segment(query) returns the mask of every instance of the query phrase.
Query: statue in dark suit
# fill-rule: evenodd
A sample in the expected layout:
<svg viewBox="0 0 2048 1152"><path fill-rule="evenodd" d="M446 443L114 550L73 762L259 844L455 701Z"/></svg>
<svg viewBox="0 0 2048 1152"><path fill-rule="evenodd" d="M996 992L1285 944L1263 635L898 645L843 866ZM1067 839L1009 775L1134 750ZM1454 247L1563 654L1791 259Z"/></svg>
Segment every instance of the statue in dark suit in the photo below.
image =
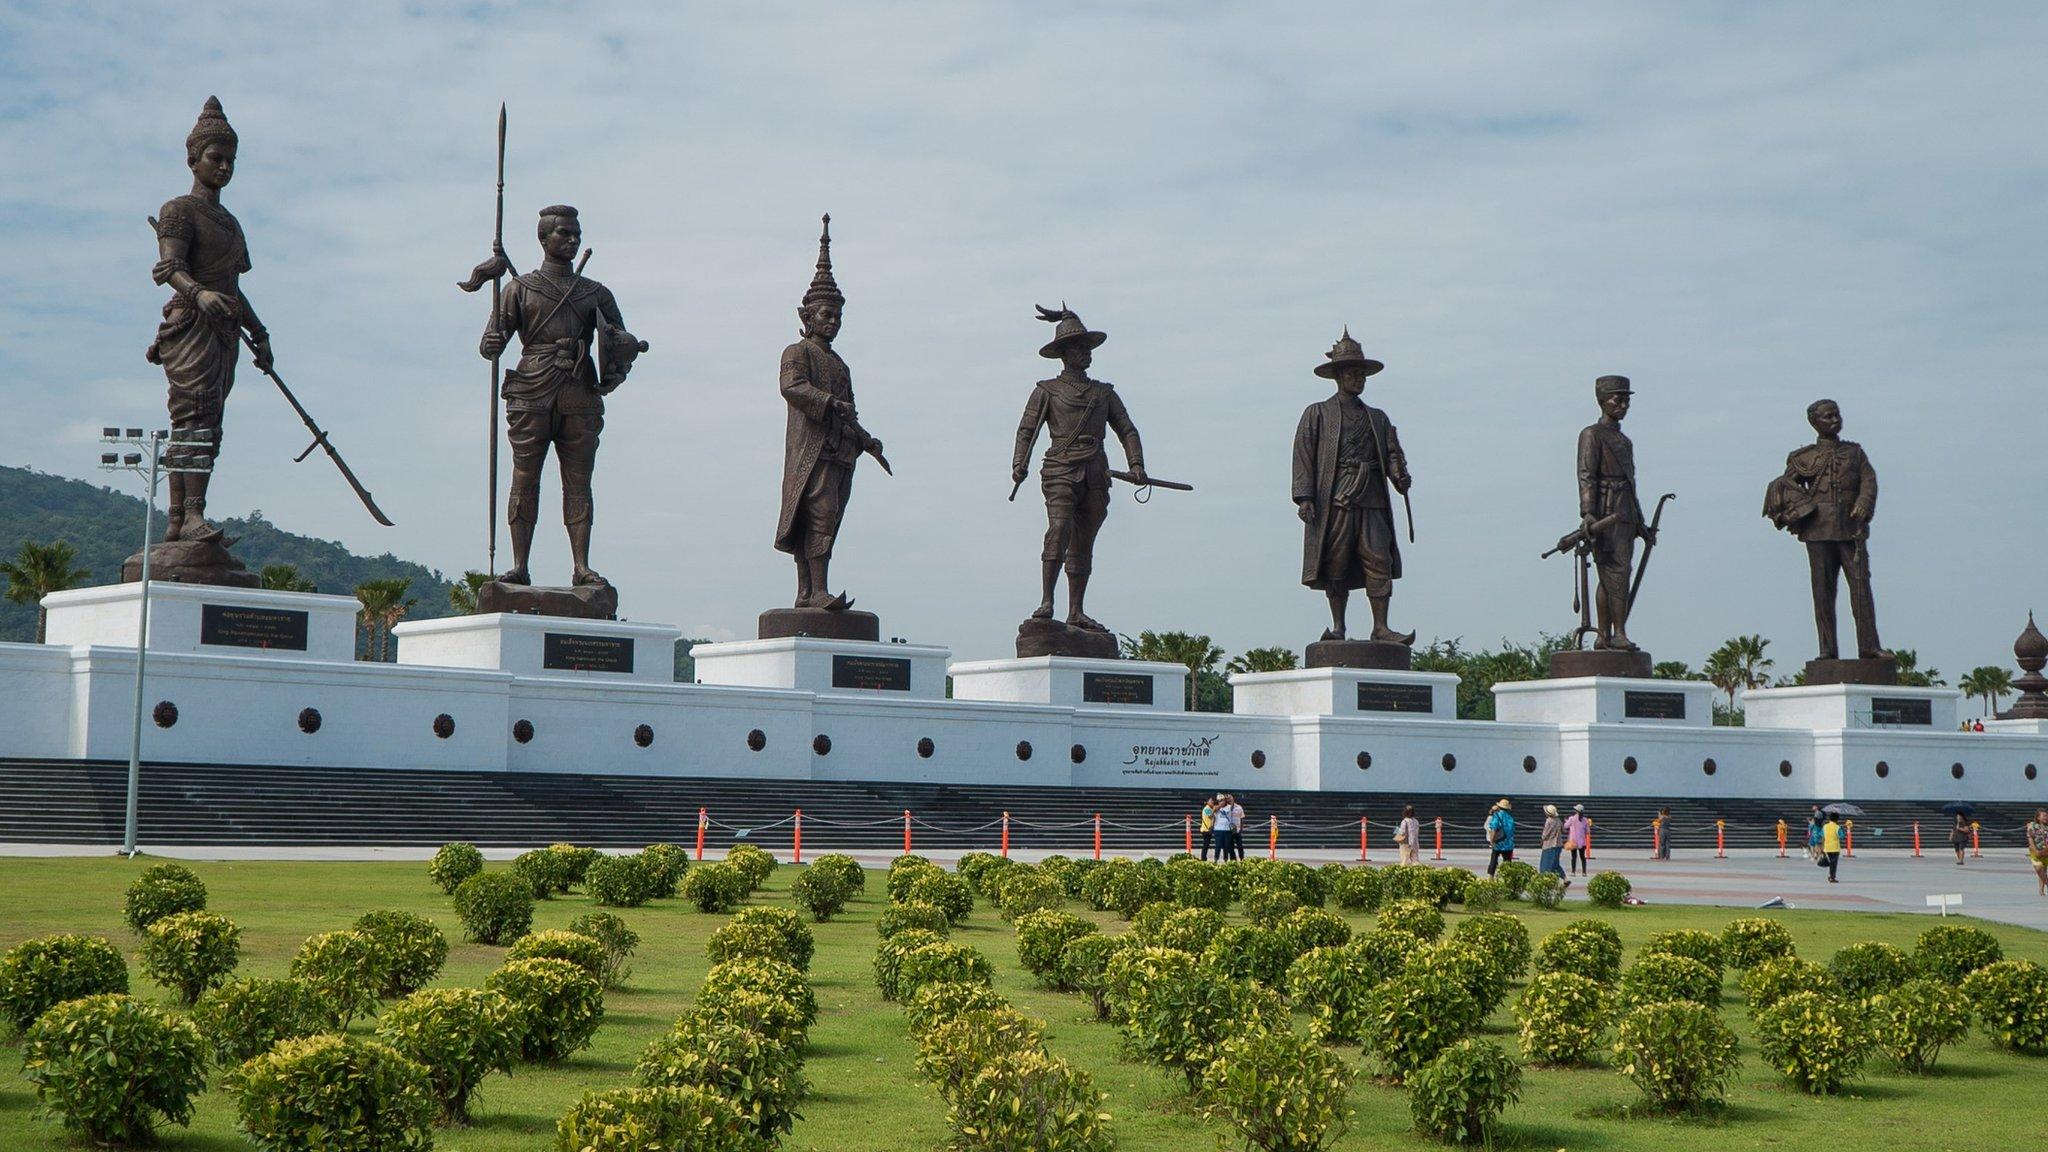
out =
<svg viewBox="0 0 2048 1152"><path fill-rule="evenodd" d="M1636 489L1636 473L1632 442L1620 427L1630 408L1632 389L1627 377L1607 374L1596 379L1596 396L1603 418L1582 430L1577 441L1577 472L1581 526L1589 544L1598 582L1593 597L1596 614L1595 648L1631 652L1639 649L1627 636L1626 626L1632 605L1631 575L1637 539L1654 546L1657 530L1646 522Z"/></svg>
<svg viewBox="0 0 2048 1152"><path fill-rule="evenodd" d="M1838 404L1823 398L1808 406L1806 415L1817 436L1816 442L1789 453L1784 473L1768 486L1763 514L1778 527L1790 532L1807 545L1820 660L1838 660L1837 595L1842 577L1847 580L1860 660L1888 660L1892 657L1880 644L1875 615L1867 542L1877 496L1877 478L1865 452L1857 443L1839 438L1843 422Z"/></svg>
<svg viewBox="0 0 2048 1152"><path fill-rule="evenodd" d="M1395 632L1387 623L1393 581L1402 575L1389 487L1405 496L1412 482L1396 430L1384 412L1363 402L1365 379L1383 369L1383 363L1366 357L1347 329L1314 372L1338 385L1333 396L1305 408L1293 440L1292 499L1305 526L1302 583L1325 592L1333 621L1321 639L1335 642L1346 639L1346 612L1351 589L1365 588L1372 610L1372 641L1411 645L1415 634Z"/></svg>

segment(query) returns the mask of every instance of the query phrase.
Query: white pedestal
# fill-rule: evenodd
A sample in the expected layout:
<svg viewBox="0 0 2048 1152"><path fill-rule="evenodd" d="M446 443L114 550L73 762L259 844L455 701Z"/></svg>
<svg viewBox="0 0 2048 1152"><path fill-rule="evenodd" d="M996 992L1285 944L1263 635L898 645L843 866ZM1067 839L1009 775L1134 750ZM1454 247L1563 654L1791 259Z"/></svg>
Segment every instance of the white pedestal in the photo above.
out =
<svg viewBox="0 0 2048 1152"><path fill-rule="evenodd" d="M2035 736L2048 735L2048 720L2036 719L1987 719L1983 721L1987 733Z"/></svg>
<svg viewBox="0 0 2048 1152"><path fill-rule="evenodd" d="M1326 667L1259 673L1242 673L1231 676L1234 713L1247 715L1338 716L1393 720L1455 720L1458 675L1447 673Z"/></svg>
<svg viewBox="0 0 2048 1152"><path fill-rule="evenodd" d="M806 637L786 637L760 640L698 644L692 650L697 682L707 684L797 689L824 695L937 700L945 697L946 666L952 652L943 647Z"/></svg>
<svg viewBox="0 0 2048 1152"><path fill-rule="evenodd" d="M355 658L356 620L361 607L355 597L151 581L148 647L151 651L265 656L270 658L348 662ZM139 627L142 584L136 582L68 590L49 594L42 601L48 615L47 644L64 646L136 647Z"/></svg>
<svg viewBox="0 0 2048 1152"><path fill-rule="evenodd" d="M1817 731L1872 729L1944 733L1956 731L1962 692L1951 688L1840 684L1750 690L1742 698L1747 728L1798 729Z"/></svg>
<svg viewBox="0 0 2048 1152"><path fill-rule="evenodd" d="M1047 656L958 663L951 665L954 699L1056 705L1077 708L1124 708L1182 712L1185 708L1187 668L1173 663Z"/></svg>
<svg viewBox="0 0 2048 1152"><path fill-rule="evenodd" d="M1585 677L1500 683L1494 686L1496 719L1505 722L1564 724L1636 724L1666 727L1709 727L1712 723L1712 701L1716 688L1707 682L1601 677Z"/></svg>
<svg viewBox="0 0 2048 1152"><path fill-rule="evenodd" d="M681 631L666 625L500 613L403 622L391 630L398 641L398 664L496 670L527 677L581 678L673 683L674 645Z"/></svg>

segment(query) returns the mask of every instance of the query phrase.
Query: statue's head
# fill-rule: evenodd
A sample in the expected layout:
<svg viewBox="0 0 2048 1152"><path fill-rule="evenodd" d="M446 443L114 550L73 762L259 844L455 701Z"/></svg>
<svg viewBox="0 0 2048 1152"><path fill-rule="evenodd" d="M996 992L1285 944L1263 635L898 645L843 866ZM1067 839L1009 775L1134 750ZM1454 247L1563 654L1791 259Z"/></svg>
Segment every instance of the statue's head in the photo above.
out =
<svg viewBox="0 0 2048 1152"><path fill-rule="evenodd" d="M1824 398L1811 403L1806 410L1806 415L1810 424L1818 434L1824 437L1834 437L1840 433L1843 423L1842 417L1838 404L1831 399Z"/></svg>
<svg viewBox="0 0 2048 1152"><path fill-rule="evenodd" d="M1366 381L1371 373L1366 365L1361 363L1345 363L1337 366L1335 370L1335 381L1339 391L1347 395L1358 396L1362 394Z"/></svg>
<svg viewBox="0 0 2048 1152"><path fill-rule="evenodd" d="M1625 418L1630 408L1632 385L1627 377L1616 375L1603 375L1596 380L1596 399L1604 415L1610 419L1618 422Z"/></svg>
<svg viewBox="0 0 2048 1152"><path fill-rule="evenodd" d="M537 224L537 235L544 253L550 258L566 263L574 260L582 239L577 208L565 205L552 205L541 210Z"/></svg>
<svg viewBox="0 0 2048 1152"><path fill-rule="evenodd" d="M1084 372L1091 367L1094 346L1084 341L1067 341L1059 347L1059 356L1066 370L1076 372Z"/></svg>
<svg viewBox="0 0 2048 1152"><path fill-rule="evenodd" d="M188 166L200 183L217 190L227 185L232 178L238 145L237 134L227 120L217 97L209 97L186 142Z"/></svg>
<svg viewBox="0 0 2048 1152"><path fill-rule="evenodd" d="M829 343L834 339L842 326L844 302L830 299L818 299L798 306L797 313L801 322L803 335Z"/></svg>

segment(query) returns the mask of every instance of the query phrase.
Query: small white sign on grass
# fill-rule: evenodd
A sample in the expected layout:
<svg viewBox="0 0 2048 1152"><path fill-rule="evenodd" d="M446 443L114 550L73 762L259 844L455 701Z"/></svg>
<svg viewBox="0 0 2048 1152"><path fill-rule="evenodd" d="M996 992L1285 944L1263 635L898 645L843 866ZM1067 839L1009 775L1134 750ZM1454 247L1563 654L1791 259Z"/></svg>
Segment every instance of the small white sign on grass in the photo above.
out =
<svg viewBox="0 0 2048 1152"><path fill-rule="evenodd" d="M1945 917L1951 906L1962 906L1964 898L1962 894L1937 894L1925 896L1925 905L1933 907L1939 907L1941 916Z"/></svg>

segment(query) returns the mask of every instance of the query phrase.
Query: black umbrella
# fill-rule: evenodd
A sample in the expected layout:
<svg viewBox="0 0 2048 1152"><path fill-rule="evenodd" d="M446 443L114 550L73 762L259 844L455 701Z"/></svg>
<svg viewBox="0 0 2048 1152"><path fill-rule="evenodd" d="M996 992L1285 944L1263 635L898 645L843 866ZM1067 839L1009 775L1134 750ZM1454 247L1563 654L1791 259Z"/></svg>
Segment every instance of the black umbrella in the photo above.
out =
<svg viewBox="0 0 2048 1152"><path fill-rule="evenodd" d="M1844 802L1839 802L1824 806L1822 810L1825 814L1854 817L1864 815L1863 810L1858 806Z"/></svg>
<svg viewBox="0 0 2048 1152"><path fill-rule="evenodd" d="M1944 815L1969 817L1974 814L1974 806L1967 802L1952 802L1943 806L1941 810Z"/></svg>

